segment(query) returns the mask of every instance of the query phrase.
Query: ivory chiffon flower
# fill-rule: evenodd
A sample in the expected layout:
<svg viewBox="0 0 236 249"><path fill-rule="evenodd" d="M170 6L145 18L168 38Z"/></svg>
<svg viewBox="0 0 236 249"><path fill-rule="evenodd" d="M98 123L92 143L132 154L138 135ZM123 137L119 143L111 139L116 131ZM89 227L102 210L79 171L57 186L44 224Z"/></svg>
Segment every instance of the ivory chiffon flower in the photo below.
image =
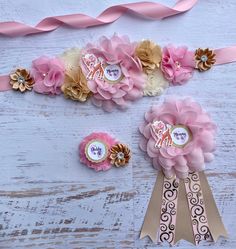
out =
<svg viewBox="0 0 236 249"><path fill-rule="evenodd" d="M194 58L194 54L192 51L188 51L187 47L183 46L181 47L177 47L177 48L171 45L168 46L163 48L162 55L161 69L166 79L172 83L172 85L181 85L185 83L192 77L194 70L195 65Z"/></svg>
<svg viewBox="0 0 236 249"><path fill-rule="evenodd" d="M87 46L83 51L84 58L88 55L92 55L91 58L95 57L98 61L96 62L86 64L81 59L81 65L83 72L86 76L94 76L94 78L88 80L88 87L93 94L92 98L92 103L97 106L102 108L106 111L110 112L116 107L123 109L127 108L129 102L137 100L142 97L146 79L145 75L142 70L142 66L140 60L135 55L136 44L131 42L127 36L123 36L113 35L110 39L106 37L102 37L97 45L89 44ZM112 73L112 67L120 74L119 80L111 82L107 79L101 71L101 67L103 68L105 74L108 64L111 69L107 70L108 73ZM100 64L100 70L99 75L94 71L93 74L89 74L99 66ZM90 72L88 68L92 68Z"/></svg>
<svg viewBox="0 0 236 249"><path fill-rule="evenodd" d="M157 69L152 72L148 74L147 79L147 81L143 92L144 94L144 96L157 96L161 95L164 91L169 85L169 83L165 78L162 73L160 69Z"/></svg>
<svg viewBox="0 0 236 249"><path fill-rule="evenodd" d="M32 67L31 71L33 78L34 76L35 83L33 88L36 92L40 93L45 94L57 95L61 93L61 87L64 81L64 72L65 70L64 65L61 59L57 58L50 58L46 56L42 56L32 62Z"/></svg>
<svg viewBox="0 0 236 249"><path fill-rule="evenodd" d="M203 110L199 104L190 99L168 99L161 105L152 107L145 115L145 122L140 127L140 131L143 136L140 142L140 147L143 151L147 151L148 156L152 159L153 167L159 170L163 170L164 174L168 177L172 176L176 174L179 178L185 178L189 171L200 171L205 169L205 162L208 162L214 159L213 152L215 149L215 140L216 126L212 121L209 115ZM165 143L160 149L155 147L156 141L152 131L151 133L151 124L157 120L170 125L179 125L186 126L191 131L192 137L190 142L182 148L174 146L167 146Z"/></svg>

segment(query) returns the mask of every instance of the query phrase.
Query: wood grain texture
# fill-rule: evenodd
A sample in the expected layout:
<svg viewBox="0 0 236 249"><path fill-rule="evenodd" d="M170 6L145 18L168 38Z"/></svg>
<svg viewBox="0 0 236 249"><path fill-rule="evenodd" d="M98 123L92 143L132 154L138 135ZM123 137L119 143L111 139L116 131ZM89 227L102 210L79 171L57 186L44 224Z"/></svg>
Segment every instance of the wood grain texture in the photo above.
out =
<svg viewBox="0 0 236 249"><path fill-rule="evenodd" d="M81 104L66 100L62 97L53 98L32 93L22 95L15 92L0 93L0 242L0 249L27 248L33 249L118 248L168 248L167 244L155 245L147 238L138 240L140 230L157 173L152 167L146 155L139 150L138 143L140 136L136 127L142 122L144 113L151 105L161 103L164 97L171 95L184 96L192 96L210 112L218 127L216 159L208 165L206 172L219 210L229 234L229 239L220 239L216 244L202 243L197 248L236 248L236 164L236 63L216 67L207 73L196 73L191 81L184 86L169 88L161 98L145 98L133 104L127 112L114 111L111 115L91 105L91 103ZM32 60L43 54L54 55L62 53L66 48L85 45L88 41L95 41L101 35L111 35L115 32L130 35L132 40L150 38L162 45L173 43L178 45L187 44L190 48L205 47L222 47L236 44L236 4L234 0L199 0L198 4L189 13L161 21L149 21L126 15L111 25L81 30L62 28L52 33L13 39L0 37L0 74L5 74L18 66L29 66ZM79 163L77 152L77 146L81 139L90 132L99 130L109 132L132 147L133 157L131 164L126 169L113 169L105 173L95 173ZM119 0L107 1L45 0L38 1L20 0L0 0L0 21L13 20L22 21L33 25L46 16L57 15L81 12L95 16L108 6L120 3ZM187 249L192 247L188 242L180 241L176 248ZM174 1L161 1L171 5ZM131 1L123 0L123 3Z"/></svg>

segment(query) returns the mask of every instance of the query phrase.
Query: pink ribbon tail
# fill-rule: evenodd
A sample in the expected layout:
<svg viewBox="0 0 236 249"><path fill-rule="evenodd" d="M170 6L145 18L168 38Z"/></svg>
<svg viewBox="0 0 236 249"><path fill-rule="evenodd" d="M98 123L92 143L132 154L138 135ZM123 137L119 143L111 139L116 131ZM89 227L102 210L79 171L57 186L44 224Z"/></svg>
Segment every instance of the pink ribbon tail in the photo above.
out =
<svg viewBox="0 0 236 249"><path fill-rule="evenodd" d="M230 46L232 47L227 47L214 50L214 51L216 55L216 62L215 64L217 65L229 63L234 62L236 61L236 46Z"/></svg>
<svg viewBox="0 0 236 249"><path fill-rule="evenodd" d="M189 10L196 4L198 0L179 0L173 8L163 5L159 3L147 2L141 2L135 3L123 4L112 6L103 11L96 19L87 15L81 14L76 14L66 15L60 16L48 17L39 22L35 27L30 26L23 23L13 21L9 22L0 22L0 35L8 36L13 37L23 36L33 34L48 32L55 30L61 26L64 25L79 29L89 27L108 24L114 22L127 12L149 19L156 20L183 13Z"/></svg>
<svg viewBox="0 0 236 249"><path fill-rule="evenodd" d="M0 91L6 91L12 89L12 86L9 84L10 78L8 75L2 75L4 76L0 76Z"/></svg>

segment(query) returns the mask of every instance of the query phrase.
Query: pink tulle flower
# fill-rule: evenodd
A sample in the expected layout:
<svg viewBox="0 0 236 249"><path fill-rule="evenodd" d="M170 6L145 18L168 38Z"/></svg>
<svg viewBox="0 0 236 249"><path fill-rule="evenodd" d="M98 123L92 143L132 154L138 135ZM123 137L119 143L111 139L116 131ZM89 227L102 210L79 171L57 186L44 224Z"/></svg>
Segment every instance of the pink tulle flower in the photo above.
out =
<svg viewBox="0 0 236 249"><path fill-rule="evenodd" d="M102 37L97 45L88 44L83 52L83 56L90 54L94 55L101 62L104 69L108 65L114 65L119 67L121 71L122 77L117 81L119 82L112 83L101 77L96 77L88 80L88 85L89 89L93 92L92 103L97 106L102 108L106 111L112 111L115 106L121 109L125 109L130 101L135 101L143 96L143 90L145 85L145 81L146 77L142 70L142 66L140 60L134 55L136 44L130 42L128 36L121 36L113 35L110 40L106 37ZM81 60L81 66L85 75L88 75L88 66Z"/></svg>
<svg viewBox="0 0 236 249"><path fill-rule="evenodd" d="M174 46L170 45L168 46L163 48L162 54L161 69L164 75L164 77L174 85L181 85L185 83L192 77L195 65L194 58L194 54L192 51L188 51L186 47L179 47L175 48Z"/></svg>
<svg viewBox="0 0 236 249"><path fill-rule="evenodd" d="M215 150L215 137L216 127L207 113L203 110L199 104L188 98L187 99L179 100L171 99L167 100L160 106L154 106L145 115L145 123L140 126L140 131L144 136L140 142L140 147L144 152L145 150L152 161L154 168L163 170L164 174L169 177L175 174L180 178L185 178L189 171L202 171L205 167L205 162L211 161L214 157L212 152ZM186 127L191 131L192 137L189 143L185 147L167 146L164 144L160 149L155 147L156 142L150 127L152 122L157 120L172 125L182 125Z"/></svg>
<svg viewBox="0 0 236 249"><path fill-rule="evenodd" d="M89 168L93 168L96 171L104 171L110 169L112 165L111 164L109 158L109 151L111 147L117 143L117 141L109 135L106 133L92 133L83 139L79 146L79 151L80 161L84 164L88 166ZM101 156L105 155L106 156L103 161L99 160L97 162L94 160L91 161L91 159L88 154L89 154L88 150L92 148L90 148L86 147L94 141L102 142L102 144L106 145L107 149L106 155L104 151L105 150L101 151ZM98 151L95 152L99 152L99 148L95 143L94 145ZM100 149L105 149L101 147ZM95 154L96 159L98 159L96 156Z"/></svg>
<svg viewBox="0 0 236 249"><path fill-rule="evenodd" d="M61 87L64 81L64 65L62 61L60 59L56 58L51 58L44 56L42 56L32 62L32 66L31 73L34 78L35 82L33 89L38 93L47 94L57 95L61 93Z"/></svg>

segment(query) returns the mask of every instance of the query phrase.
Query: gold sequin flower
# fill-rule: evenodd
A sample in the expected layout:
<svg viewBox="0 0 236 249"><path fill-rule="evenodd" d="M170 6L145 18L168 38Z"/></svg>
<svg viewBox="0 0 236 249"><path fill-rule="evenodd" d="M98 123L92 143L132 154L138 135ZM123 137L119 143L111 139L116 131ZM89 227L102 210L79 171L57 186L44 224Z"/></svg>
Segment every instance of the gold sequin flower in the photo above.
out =
<svg viewBox="0 0 236 249"><path fill-rule="evenodd" d="M80 67L78 67L77 71L73 70L69 71L66 72L64 84L62 85L61 89L64 94L65 97L77 101L85 102L87 99L91 94L91 92L88 87L86 78L83 73Z"/></svg>
<svg viewBox="0 0 236 249"><path fill-rule="evenodd" d="M10 84L11 84L13 89L16 90L20 90L18 91L25 92L27 90L32 90L34 82L34 80L31 76L29 72L25 69L17 69L14 73L10 74Z"/></svg>
<svg viewBox="0 0 236 249"><path fill-rule="evenodd" d="M81 54L80 49L76 48L72 48L64 52L61 56L61 57L64 62L66 70L64 83L61 88L62 92L63 92L65 97L76 101L80 101L82 102L86 101L89 96L91 95L91 91L89 89L87 85L87 80L83 73L81 68L79 64Z"/></svg>
<svg viewBox="0 0 236 249"><path fill-rule="evenodd" d="M110 156L111 164L117 167L125 166L129 162L131 155L130 149L125 145L123 144L117 144L113 146L112 147L110 150Z"/></svg>
<svg viewBox="0 0 236 249"><path fill-rule="evenodd" d="M212 49L211 51L209 48L205 49L198 48L195 52L195 54L196 68L200 71L204 71L208 70L214 65L216 61L215 56L215 54Z"/></svg>
<svg viewBox="0 0 236 249"><path fill-rule="evenodd" d="M149 40L145 40L138 44L138 45L136 49L136 55L140 60L142 64L144 72L148 74L157 68L159 68L160 63L162 58L162 55L161 48L153 42Z"/></svg>

